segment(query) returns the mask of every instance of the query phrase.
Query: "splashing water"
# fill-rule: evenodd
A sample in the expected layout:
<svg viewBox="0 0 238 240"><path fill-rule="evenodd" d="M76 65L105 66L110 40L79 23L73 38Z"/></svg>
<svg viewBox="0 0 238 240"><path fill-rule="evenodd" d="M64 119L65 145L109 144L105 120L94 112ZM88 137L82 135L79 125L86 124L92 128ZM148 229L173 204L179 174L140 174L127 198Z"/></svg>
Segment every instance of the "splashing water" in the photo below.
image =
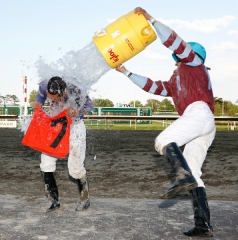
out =
<svg viewBox="0 0 238 240"><path fill-rule="evenodd" d="M25 133L27 130L31 121L31 116L26 116L22 117L22 118L20 122L20 127L19 125L18 129Z"/></svg>
<svg viewBox="0 0 238 240"><path fill-rule="evenodd" d="M38 74L40 78L40 82L46 79L49 79L54 76L58 76L63 78L67 82L65 83L70 83L78 87L79 89L88 91L103 75L111 69L110 67L104 59L93 42L91 42L82 49L77 51L70 51L66 53L63 57L59 59L55 62L48 64L41 58L37 61L35 65L38 70Z"/></svg>
<svg viewBox="0 0 238 240"><path fill-rule="evenodd" d="M77 89L70 94L68 94L69 99L64 107L65 108L70 106L81 110L85 102L86 97L87 93L96 82L107 72L111 69L110 67L104 59L93 42L91 42L82 49L77 51L73 51L68 52L61 58L55 62L48 64L41 58L35 64L38 70L38 74L40 78L40 82L50 78L54 76L58 76L62 78L66 83L69 88L73 84ZM51 109L51 116L57 114L64 109L57 107L55 109ZM77 106L75 106L75 98L76 94L78 98L78 96L79 88L81 92L80 97L77 101Z"/></svg>
<svg viewBox="0 0 238 240"><path fill-rule="evenodd" d="M68 92L68 100L66 104L62 107L60 104L50 108L50 111L44 110L51 116L56 115L64 109L70 106L77 109L81 110L86 100L87 93L96 82L107 72L112 69L111 68L104 59L93 42L91 42L82 49L77 51L69 51L61 58L54 62L48 63L41 57L36 61L35 66L37 70L38 75L40 79L39 84L43 81L48 80L54 76L59 76L66 82L67 86L74 85L73 90L70 94ZM26 132L30 122L30 118L26 118L21 124L20 128L22 132ZM77 104L75 100L77 94ZM80 97L79 94L79 89L80 91Z"/></svg>

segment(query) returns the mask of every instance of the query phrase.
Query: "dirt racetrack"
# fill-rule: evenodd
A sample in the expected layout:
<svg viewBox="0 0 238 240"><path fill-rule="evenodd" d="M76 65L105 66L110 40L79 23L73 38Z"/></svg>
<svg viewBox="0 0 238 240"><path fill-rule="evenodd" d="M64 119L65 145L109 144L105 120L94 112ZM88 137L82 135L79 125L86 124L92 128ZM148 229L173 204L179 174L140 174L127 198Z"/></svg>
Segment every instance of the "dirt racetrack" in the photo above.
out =
<svg viewBox="0 0 238 240"><path fill-rule="evenodd" d="M154 140L160 131L132 131L96 130L87 130L87 151L85 164L89 179L91 198L95 197L108 198L158 199L163 192L170 186L171 167L167 162L164 157L159 155L154 149ZM29 201L44 196L44 188L40 173L39 165L40 161L40 153L22 145L21 140L24 134L17 129L0 129L0 193L26 197ZM217 132L216 137L208 153L207 158L203 167L203 174L202 178L205 183L209 200L227 200L238 201L238 190L237 186L238 182L238 131L227 131L225 132ZM67 159L58 159L57 164L56 179L58 184L60 197L72 198L73 203L78 196L78 192L75 183L71 181L68 176L67 165ZM185 193L176 197L186 199L190 198L189 194Z"/></svg>

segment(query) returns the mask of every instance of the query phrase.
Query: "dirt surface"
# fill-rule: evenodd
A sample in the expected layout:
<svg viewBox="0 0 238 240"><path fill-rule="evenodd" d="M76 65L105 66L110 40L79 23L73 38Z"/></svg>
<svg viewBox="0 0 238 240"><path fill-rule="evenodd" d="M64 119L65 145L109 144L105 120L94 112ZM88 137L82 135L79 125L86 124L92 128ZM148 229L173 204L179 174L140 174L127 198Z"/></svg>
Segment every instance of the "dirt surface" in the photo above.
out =
<svg viewBox="0 0 238 240"><path fill-rule="evenodd" d="M91 197L100 198L121 198L144 199L159 199L162 193L169 187L171 183L170 179L172 175L171 168L164 156L160 156L154 149L154 140L160 131L124 131L102 130L87 130L87 151L85 164L89 179ZM21 144L23 133L16 129L0 129L0 194L13 195L26 198L30 201L44 196L44 188L40 173L39 162L40 164L40 153L22 145ZM228 131L226 132L217 132L216 137L209 151L204 165L202 178L205 183L209 200L215 200L238 201L238 196L237 186L238 182L238 149L237 147L238 131ZM58 184L60 197L69 198L76 198L78 194L77 188L74 182L69 180L67 166L67 159L59 159L57 162L56 179ZM186 193L175 197L179 199L188 199L191 197Z"/></svg>

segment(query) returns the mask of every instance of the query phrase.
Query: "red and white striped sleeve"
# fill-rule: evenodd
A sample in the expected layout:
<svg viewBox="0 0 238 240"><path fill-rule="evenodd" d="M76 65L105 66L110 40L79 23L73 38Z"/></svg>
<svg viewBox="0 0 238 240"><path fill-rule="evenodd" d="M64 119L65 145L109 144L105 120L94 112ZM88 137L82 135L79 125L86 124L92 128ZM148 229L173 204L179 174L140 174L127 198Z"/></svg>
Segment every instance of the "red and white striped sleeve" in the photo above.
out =
<svg viewBox="0 0 238 240"><path fill-rule="evenodd" d="M187 65L193 66L197 66L202 64L202 60L195 54L190 45L183 40L175 31L169 28L169 27L158 21L153 21L153 25L158 35L161 40L162 44L174 52L181 62L185 63Z"/></svg>
<svg viewBox="0 0 238 240"><path fill-rule="evenodd" d="M164 96L170 96L168 95L168 91L166 88L167 83L160 81L154 81L149 78L136 74L132 73L134 74L131 74L129 78L130 78L131 81L145 91L152 94ZM127 70L123 73L126 75L129 73L131 73Z"/></svg>

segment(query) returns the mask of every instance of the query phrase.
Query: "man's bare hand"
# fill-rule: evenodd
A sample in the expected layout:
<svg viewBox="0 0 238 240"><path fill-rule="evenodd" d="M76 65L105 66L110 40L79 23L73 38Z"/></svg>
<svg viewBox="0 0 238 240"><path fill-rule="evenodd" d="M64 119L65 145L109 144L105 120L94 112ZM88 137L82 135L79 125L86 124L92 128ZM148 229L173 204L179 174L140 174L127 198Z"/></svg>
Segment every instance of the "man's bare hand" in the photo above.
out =
<svg viewBox="0 0 238 240"><path fill-rule="evenodd" d="M118 72L124 73L126 70L126 69L123 65L119 65L119 66L115 68Z"/></svg>
<svg viewBox="0 0 238 240"><path fill-rule="evenodd" d="M145 11L145 10L140 7L136 7L138 8L135 8L134 12L139 15L142 14L143 14L146 19L149 20L153 17Z"/></svg>
<svg viewBox="0 0 238 240"><path fill-rule="evenodd" d="M37 109L37 108L42 106L42 104L41 104L37 101L35 101L31 103L31 107L33 111Z"/></svg>

